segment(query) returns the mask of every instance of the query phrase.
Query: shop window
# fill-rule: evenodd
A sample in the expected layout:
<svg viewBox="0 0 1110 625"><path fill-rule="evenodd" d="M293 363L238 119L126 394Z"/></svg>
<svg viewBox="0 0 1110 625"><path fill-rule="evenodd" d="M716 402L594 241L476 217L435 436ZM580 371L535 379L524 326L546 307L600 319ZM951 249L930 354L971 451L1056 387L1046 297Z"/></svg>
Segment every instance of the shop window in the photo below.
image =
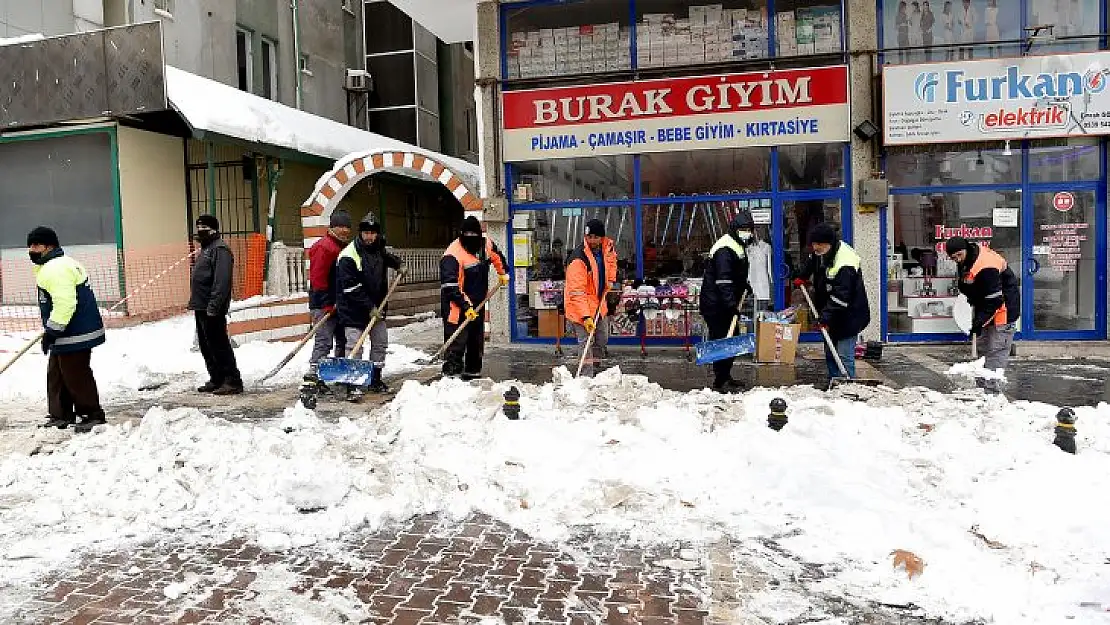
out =
<svg viewBox="0 0 1110 625"><path fill-rule="evenodd" d="M807 145L783 146L778 149L780 189L785 190L795 190L843 187L844 183L844 150L842 144L809 144Z"/></svg>
<svg viewBox="0 0 1110 625"><path fill-rule="evenodd" d="M898 64L937 61L951 61L1018 56L1020 47L1012 44L996 44L992 42L1022 39L1020 4L1012 0L881 0L883 36L883 47L899 49L884 56L885 62ZM936 46L933 50L905 50L905 47ZM1054 4L1058 0L1046 0Z"/></svg>
<svg viewBox="0 0 1110 625"><path fill-rule="evenodd" d="M1031 147L1029 151L1029 182L1067 182L1099 179L1101 166L1098 140L1072 139L1056 145L1040 145Z"/></svg>
<svg viewBox="0 0 1110 625"><path fill-rule="evenodd" d="M643 217L644 276L664 281L668 279L690 277L700 278L703 272L705 259L711 247L727 230L727 226L732 217L740 207L757 209L761 202L766 204L766 213L769 218L771 201L767 198L747 200L660 203L643 206Z"/></svg>
<svg viewBox="0 0 1110 625"><path fill-rule="evenodd" d="M837 53L842 51L842 19L840 2L825 0L776 0L775 7L777 54L781 56L790 56Z"/></svg>
<svg viewBox="0 0 1110 625"><path fill-rule="evenodd" d="M1060 210L1058 203L1059 191L1032 193L1033 221L1033 260L1031 269L1033 285L1033 310L1022 313L1027 317L1032 315L1033 326L1036 331L1091 331L1096 329L1096 315L1098 263L1096 246L1098 238L1094 227L1097 221L1097 201L1095 191L1066 192L1071 199L1068 210Z"/></svg>
<svg viewBox="0 0 1110 625"><path fill-rule="evenodd" d="M514 189L513 198L516 203L575 201L616 200L632 198L634 191L633 157L629 156L606 157L550 160L521 163L512 165L512 172Z"/></svg>
<svg viewBox="0 0 1110 625"><path fill-rule="evenodd" d="M644 154L641 158L641 181L643 196L650 197L743 194L770 190L770 170L771 148L756 148Z"/></svg>
<svg viewBox="0 0 1110 625"><path fill-rule="evenodd" d="M739 0L710 4L693 4L685 0L640 0L636 3L637 13L637 66L643 68L685 66L750 59L761 59L769 56L769 18L766 0Z"/></svg>
<svg viewBox="0 0 1110 625"><path fill-rule="evenodd" d="M1021 149L1014 146L1008 155L1004 149L986 149L955 152L919 152L891 153L887 155L885 168L891 185L895 187L931 187L947 185L986 184L1002 184L1019 183L1021 178Z"/></svg>
<svg viewBox="0 0 1110 625"><path fill-rule="evenodd" d="M842 207L840 199L830 198L783 202L783 224L781 246L783 253L783 266L779 268L777 275L802 276L813 252L808 239L810 231L819 223L830 223L838 233L841 239L846 238L842 230ZM814 320L803 296L796 292L790 280L783 280L778 287L783 290L785 306L795 306L798 311L798 321L802 326L803 331L815 331Z"/></svg>
<svg viewBox="0 0 1110 625"><path fill-rule="evenodd" d="M589 2L562 2L554 5L517 8L506 7L506 23L507 77L511 79L559 76L625 70L631 69L631 30L629 5L627 0L597 0Z"/></svg>
<svg viewBox="0 0 1110 625"><path fill-rule="evenodd" d="M953 309L958 297L956 266L945 254L944 243L949 237L958 235L991 248L1003 255L1020 280L1022 273L1020 213L1023 194L1017 189L1003 191L989 191L895 195L890 209L893 217L888 237L887 296L888 330L895 334L952 334L961 332L954 320Z"/></svg>
<svg viewBox="0 0 1110 625"><path fill-rule="evenodd" d="M618 274L615 279L622 282L630 281L636 277L635 244L635 213L631 206L621 207L592 207L516 211L512 217L513 237L512 241L516 311L516 333L517 337L554 338L558 332L567 258L583 241L585 224L595 218L605 223L606 235L615 241L618 258Z"/></svg>
<svg viewBox="0 0 1110 625"><path fill-rule="evenodd" d="M1099 46L1098 38L1100 21L1100 9L1098 0L1026 0L1026 28L1051 25L1051 35L1055 38L1093 36L1086 39L1035 45L1032 49L1032 54L1054 54L1097 50Z"/></svg>

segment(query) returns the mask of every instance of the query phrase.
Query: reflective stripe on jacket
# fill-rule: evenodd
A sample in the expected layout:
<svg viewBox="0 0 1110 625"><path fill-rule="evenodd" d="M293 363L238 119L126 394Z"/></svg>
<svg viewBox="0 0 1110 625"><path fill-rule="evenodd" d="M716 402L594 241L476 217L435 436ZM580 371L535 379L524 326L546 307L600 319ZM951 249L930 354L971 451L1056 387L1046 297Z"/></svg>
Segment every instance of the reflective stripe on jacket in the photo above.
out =
<svg viewBox="0 0 1110 625"><path fill-rule="evenodd" d="M818 261L820 264L814 277L814 297L821 321L827 325L830 337L834 340L857 337L870 323L870 310L861 269L861 258L846 242L838 241L830 252L833 261L824 267L824 257Z"/></svg>
<svg viewBox="0 0 1110 625"><path fill-rule="evenodd" d="M736 314L741 296L748 288L749 261L744 247L731 233L726 233L715 242L711 249L704 269L701 292L699 298L699 308L703 317L731 319Z"/></svg>
<svg viewBox="0 0 1110 625"><path fill-rule="evenodd" d="M592 318L600 306L600 317L606 317L609 313L606 303L600 298L599 293L604 291L604 285L599 284L599 270L595 255L584 243L569 256L565 275L564 294L564 305L566 317L573 323L582 325L586 318ZM601 243L604 261L604 274L610 282L607 288L616 289L617 259L614 242L607 237L603 237Z"/></svg>
<svg viewBox="0 0 1110 625"><path fill-rule="evenodd" d="M52 349L55 354L88 350L105 342L105 332L103 322L85 268L73 259L65 255L60 247L48 253L46 262L33 268L36 281L41 317L45 329L56 337Z"/></svg>
<svg viewBox="0 0 1110 625"><path fill-rule="evenodd" d="M447 249L440 261L441 285L441 314L446 321L455 324L459 323L463 312L468 307L477 306L487 295L489 288L489 266L493 266L499 275L505 275L507 271L507 263L497 246L486 236L486 246L479 257L469 253L457 238Z"/></svg>

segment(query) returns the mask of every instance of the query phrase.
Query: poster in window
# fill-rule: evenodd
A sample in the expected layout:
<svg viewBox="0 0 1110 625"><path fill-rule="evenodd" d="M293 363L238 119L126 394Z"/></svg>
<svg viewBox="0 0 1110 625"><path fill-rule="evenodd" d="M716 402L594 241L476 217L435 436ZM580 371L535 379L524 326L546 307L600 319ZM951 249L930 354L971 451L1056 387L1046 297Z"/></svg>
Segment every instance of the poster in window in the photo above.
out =
<svg viewBox="0 0 1110 625"><path fill-rule="evenodd" d="M1015 0L883 0L883 38L885 48L903 48L919 46L943 46L953 44L980 44L985 42L1020 39L1021 34L1020 11ZM890 62L961 60L974 58L970 49L950 48L946 50L932 51L898 52ZM993 56L992 51L977 51L977 57Z"/></svg>

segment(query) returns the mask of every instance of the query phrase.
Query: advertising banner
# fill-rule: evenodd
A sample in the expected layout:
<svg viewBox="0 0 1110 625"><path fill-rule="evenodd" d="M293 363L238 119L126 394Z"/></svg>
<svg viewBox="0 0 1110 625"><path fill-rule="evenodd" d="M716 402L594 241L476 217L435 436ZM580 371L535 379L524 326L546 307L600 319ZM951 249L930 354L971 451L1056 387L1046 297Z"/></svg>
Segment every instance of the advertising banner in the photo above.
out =
<svg viewBox="0 0 1110 625"><path fill-rule="evenodd" d="M883 71L884 143L890 145L1002 140L1110 134L1110 93L1106 90L1110 61L1110 52L1091 53L885 67Z"/></svg>
<svg viewBox="0 0 1110 625"><path fill-rule="evenodd" d="M848 77L846 65L819 68L748 73L504 92L503 97L503 158L508 162L627 154L848 141L850 122Z"/></svg>

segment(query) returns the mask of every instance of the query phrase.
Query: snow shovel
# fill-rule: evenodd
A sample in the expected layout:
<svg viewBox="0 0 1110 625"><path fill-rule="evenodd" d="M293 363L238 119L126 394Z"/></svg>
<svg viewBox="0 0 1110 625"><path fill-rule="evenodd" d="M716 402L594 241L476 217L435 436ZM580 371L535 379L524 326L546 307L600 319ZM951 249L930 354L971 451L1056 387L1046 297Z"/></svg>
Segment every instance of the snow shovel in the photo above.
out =
<svg viewBox="0 0 1110 625"><path fill-rule="evenodd" d="M364 344L376 322L382 319L382 312L405 274L398 273L389 288L385 297L371 318L367 326L349 353L348 358L322 358L318 364L318 377L322 382L346 384L356 386L364 386L368 385L375 368L373 363L359 358Z"/></svg>
<svg viewBox="0 0 1110 625"><path fill-rule="evenodd" d="M838 367L841 377L830 377L827 389L830 391L839 386L847 384L859 384L865 386L879 386L880 380L851 379L848 375L840 355L831 339L826 328L822 327L820 329L824 340ZM804 285L799 290L803 293L810 310L816 319L820 317L808 292Z"/></svg>
<svg viewBox="0 0 1110 625"><path fill-rule="evenodd" d="M738 336L734 336L739 320L739 311L733 318L731 325L726 338L702 341L695 348L696 357L695 364L702 365L713 363L725 359L753 353L756 347L755 335L748 333ZM743 307L747 295L746 291L742 296L739 308Z"/></svg>
<svg viewBox="0 0 1110 625"><path fill-rule="evenodd" d="M7 370L26 353L44 337L45 332L40 332L16 353L0 370L0 374L2 374Z"/></svg>
<svg viewBox="0 0 1110 625"><path fill-rule="evenodd" d="M583 348L582 353L575 375L576 378L580 376L585 361L591 347L592 342L597 329L597 325L600 320L600 315L601 307L605 304L605 299L608 294L610 289L606 288L601 297L598 305L593 316L594 328L589 334L586 342Z"/></svg>
<svg viewBox="0 0 1110 625"><path fill-rule="evenodd" d="M427 366L439 359L461 334L471 320L465 318L456 330L432 357L415 361L418 365ZM481 313L485 306L501 287L500 282L488 292L486 297L479 303L474 312Z"/></svg>
<svg viewBox="0 0 1110 625"><path fill-rule="evenodd" d="M322 317L298 343L291 352L270 371L256 382L260 385L275 375L289 363L308 341L312 339L322 326L326 322L333 316L334 312L329 312Z"/></svg>

